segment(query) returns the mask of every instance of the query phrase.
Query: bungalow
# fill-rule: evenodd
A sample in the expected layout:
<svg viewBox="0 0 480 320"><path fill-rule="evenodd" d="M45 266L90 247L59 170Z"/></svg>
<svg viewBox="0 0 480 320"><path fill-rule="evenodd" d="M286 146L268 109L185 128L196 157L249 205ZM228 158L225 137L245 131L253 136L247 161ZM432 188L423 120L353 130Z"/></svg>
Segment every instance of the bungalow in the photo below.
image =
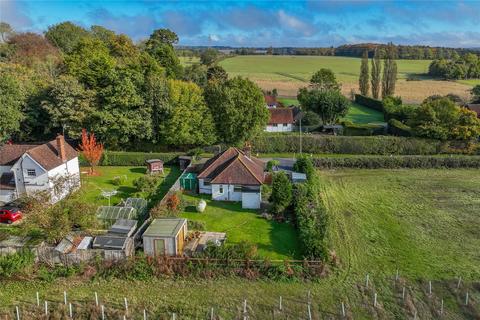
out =
<svg viewBox="0 0 480 320"><path fill-rule="evenodd" d="M264 163L260 160L251 156L250 154L233 147L231 147L208 160L203 167L197 177L199 182L199 194L212 194L212 200L225 201L241 201L242 208L259 209L261 202L261 186L264 181Z"/></svg>
<svg viewBox="0 0 480 320"><path fill-rule="evenodd" d="M54 140L41 145L22 145L6 144L0 148L0 202L7 203L16 199L20 196L24 194L30 195L40 191L49 191L51 196L52 203L59 201L70 191L66 189L59 191L54 191L54 181L61 177L68 177L68 188L77 187L80 185L80 174L78 156L77 152L67 143L65 143L64 137L60 135Z"/></svg>
<svg viewBox="0 0 480 320"><path fill-rule="evenodd" d="M269 132L289 132L293 131L295 122L294 115L294 108L269 108L270 118L268 123L264 131Z"/></svg>

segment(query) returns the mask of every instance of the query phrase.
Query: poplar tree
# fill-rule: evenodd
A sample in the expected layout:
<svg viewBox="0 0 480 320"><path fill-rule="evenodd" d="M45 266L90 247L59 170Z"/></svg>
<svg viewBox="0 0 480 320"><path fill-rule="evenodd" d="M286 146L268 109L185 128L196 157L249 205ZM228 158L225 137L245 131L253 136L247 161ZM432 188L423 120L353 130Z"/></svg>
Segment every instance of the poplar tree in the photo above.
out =
<svg viewBox="0 0 480 320"><path fill-rule="evenodd" d="M380 52L376 48L371 62L372 66L371 73L371 78L372 96L375 100L379 98L380 89L381 75L381 69Z"/></svg>
<svg viewBox="0 0 480 320"><path fill-rule="evenodd" d="M368 55L368 50L365 50L362 59L361 63L361 67L359 79L359 89L361 94L365 96L367 96L369 92L369 76Z"/></svg>
<svg viewBox="0 0 480 320"><path fill-rule="evenodd" d="M395 88L397 73L397 65L395 59L395 48L393 44L388 44L386 55L384 61L384 66L382 84L382 98L389 96L393 96L395 92Z"/></svg>

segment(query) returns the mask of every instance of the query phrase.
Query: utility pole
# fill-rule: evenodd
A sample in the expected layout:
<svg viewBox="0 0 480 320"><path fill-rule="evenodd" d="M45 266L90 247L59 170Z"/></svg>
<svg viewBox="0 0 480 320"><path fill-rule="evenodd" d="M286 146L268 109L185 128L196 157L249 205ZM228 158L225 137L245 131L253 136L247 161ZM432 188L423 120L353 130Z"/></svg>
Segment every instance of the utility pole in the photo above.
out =
<svg viewBox="0 0 480 320"><path fill-rule="evenodd" d="M299 119L300 129L300 148L299 152L300 150L300 155L302 155L302 118Z"/></svg>

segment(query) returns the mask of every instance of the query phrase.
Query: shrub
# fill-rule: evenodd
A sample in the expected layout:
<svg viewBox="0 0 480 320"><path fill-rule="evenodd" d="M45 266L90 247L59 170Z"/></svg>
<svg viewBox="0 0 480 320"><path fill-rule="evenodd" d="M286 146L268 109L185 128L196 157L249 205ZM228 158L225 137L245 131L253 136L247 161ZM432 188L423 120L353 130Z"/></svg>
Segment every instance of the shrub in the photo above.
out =
<svg viewBox="0 0 480 320"><path fill-rule="evenodd" d="M0 256L0 278L8 278L26 272L33 267L34 263L34 254L29 250L25 250L4 256Z"/></svg>
<svg viewBox="0 0 480 320"><path fill-rule="evenodd" d="M398 136L404 136L406 137L411 136L411 128L398 120L394 119L390 119L388 123L389 124L388 128L388 132L391 134Z"/></svg>
<svg viewBox="0 0 480 320"><path fill-rule="evenodd" d="M150 193L156 188L158 181L158 176L152 175L145 175L143 176L138 178L133 181L133 185L140 191Z"/></svg>
<svg viewBox="0 0 480 320"><path fill-rule="evenodd" d="M283 214L290 204L292 200L292 185L288 177L285 172L281 171L273 175L272 186L272 191L270 196L270 200L272 203L272 210L274 214L278 215Z"/></svg>
<svg viewBox="0 0 480 320"><path fill-rule="evenodd" d="M127 177L124 175L122 176L115 176L112 180L112 184L118 186L124 185L127 181Z"/></svg>
<svg viewBox="0 0 480 320"><path fill-rule="evenodd" d="M192 230L203 231L207 230L206 229L205 223L202 221L188 220L188 228Z"/></svg>
<svg viewBox="0 0 480 320"><path fill-rule="evenodd" d="M375 169L386 168L386 169L409 168L422 168L426 169L431 168L480 168L480 158L477 156L467 156L460 155L456 156L372 156L350 157L322 158L313 158L314 165L318 168L326 169L343 168L352 168Z"/></svg>
<svg viewBox="0 0 480 320"><path fill-rule="evenodd" d="M278 160L271 160L267 162L266 169L268 172L272 172L274 168L279 166L280 165L280 161Z"/></svg>
<svg viewBox="0 0 480 320"><path fill-rule="evenodd" d="M216 259L247 259L252 260L258 258L257 252L257 248L255 245L245 241L235 244L225 244L221 246L218 246L212 243L207 244L206 250L201 254L203 256Z"/></svg>
<svg viewBox="0 0 480 320"><path fill-rule="evenodd" d="M306 134L302 136L302 144L303 152L316 154L323 153L362 154L371 154L388 155L392 154L405 155L416 155L435 154L443 152L445 144L439 141L419 138L384 136L359 136L355 137L337 136L332 136L313 134ZM252 142L255 152L268 153L297 153L299 150L299 139L298 135L288 134L265 134L256 137Z"/></svg>
<svg viewBox="0 0 480 320"><path fill-rule="evenodd" d="M383 105L382 101L369 97L361 95L362 94L356 94L355 97L355 102L366 107L382 112L383 112Z"/></svg>
<svg viewBox="0 0 480 320"><path fill-rule="evenodd" d="M307 176L307 178L311 178L315 171L315 169L313 163L310 157L302 156L298 157L293 167L293 170L297 172L305 173Z"/></svg>

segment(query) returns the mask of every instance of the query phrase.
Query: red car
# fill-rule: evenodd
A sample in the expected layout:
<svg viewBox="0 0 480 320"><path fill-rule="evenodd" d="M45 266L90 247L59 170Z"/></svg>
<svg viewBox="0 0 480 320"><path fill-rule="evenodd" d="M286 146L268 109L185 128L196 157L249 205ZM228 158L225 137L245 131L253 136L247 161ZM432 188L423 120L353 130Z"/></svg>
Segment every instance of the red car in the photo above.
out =
<svg viewBox="0 0 480 320"><path fill-rule="evenodd" d="M22 214L20 210L16 208L12 207L0 207L0 222L10 224L18 220L22 219Z"/></svg>

